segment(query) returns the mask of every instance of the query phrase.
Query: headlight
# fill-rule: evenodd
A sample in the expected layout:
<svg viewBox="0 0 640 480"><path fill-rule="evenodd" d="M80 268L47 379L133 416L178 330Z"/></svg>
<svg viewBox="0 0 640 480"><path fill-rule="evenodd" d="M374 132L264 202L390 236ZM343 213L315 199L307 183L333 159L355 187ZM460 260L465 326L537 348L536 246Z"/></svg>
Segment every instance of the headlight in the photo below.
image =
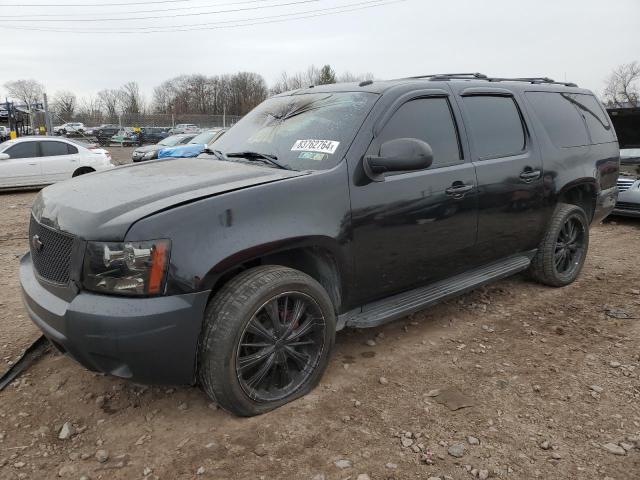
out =
<svg viewBox="0 0 640 480"><path fill-rule="evenodd" d="M157 295L163 293L166 274L169 261L171 244L169 240L163 239L150 241L113 243L109 242L88 242L83 265L83 284L85 288L96 292L134 296Z"/></svg>

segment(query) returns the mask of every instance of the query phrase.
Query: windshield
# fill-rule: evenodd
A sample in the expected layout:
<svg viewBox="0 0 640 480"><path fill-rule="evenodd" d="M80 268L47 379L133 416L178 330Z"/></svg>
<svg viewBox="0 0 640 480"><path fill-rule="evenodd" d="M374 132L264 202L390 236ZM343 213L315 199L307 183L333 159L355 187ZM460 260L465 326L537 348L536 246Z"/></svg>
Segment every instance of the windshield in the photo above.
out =
<svg viewBox="0 0 640 480"><path fill-rule="evenodd" d="M174 146L178 144L184 137L180 135L174 135L176 136L171 136L164 139L159 142L158 141L158 145L165 146Z"/></svg>
<svg viewBox="0 0 640 480"><path fill-rule="evenodd" d="M378 96L372 93L358 92L339 92L283 96L270 98L251 111L215 143L217 149L226 154L241 152L255 152L275 156L280 164L295 170L320 170L332 168L340 161Z"/></svg>
<svg viewBox="0 0 640 480"><path fill-rule="evenodd" d="M217 135L218 131L208 131L199 134L192 139L192 140L188 142L191 144L207 144Z"/></svg>

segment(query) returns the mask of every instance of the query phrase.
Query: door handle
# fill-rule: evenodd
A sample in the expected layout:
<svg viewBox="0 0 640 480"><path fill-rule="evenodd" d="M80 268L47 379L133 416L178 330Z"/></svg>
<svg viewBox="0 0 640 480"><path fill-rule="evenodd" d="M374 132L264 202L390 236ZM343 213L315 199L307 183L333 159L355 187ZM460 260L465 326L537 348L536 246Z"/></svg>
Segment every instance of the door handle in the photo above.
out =
<svg viewBox="0 0 640 480"><path fill-rule="evenodd" d="M454 184L450 187L445 190L446 194L454 197L455 198L461 198L467 193L473 190L474 186L472 185L465 184L461 182L454 182Z"/></svg>
<svg viewBox="0 0 640 480"><path fill-rule="evenodd" d="M519 176L523 181L527 183L531 182L536 179L538 179L541 175L541 171L539 170L527 170L522 172Z"/></svg>

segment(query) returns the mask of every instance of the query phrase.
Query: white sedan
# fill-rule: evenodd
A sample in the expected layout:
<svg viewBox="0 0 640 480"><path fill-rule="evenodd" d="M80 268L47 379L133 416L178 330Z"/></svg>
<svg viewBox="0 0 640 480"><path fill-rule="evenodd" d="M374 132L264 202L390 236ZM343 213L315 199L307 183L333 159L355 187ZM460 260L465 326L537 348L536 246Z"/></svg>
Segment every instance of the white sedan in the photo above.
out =
<svg viewBox="0 0 640 480"><path fill-rule="evenodd" d="M42 186L71 178L79 175L113 167L108 151L88 144L58 137L30 136L8 141L0 144L0 189Z"/></svg>

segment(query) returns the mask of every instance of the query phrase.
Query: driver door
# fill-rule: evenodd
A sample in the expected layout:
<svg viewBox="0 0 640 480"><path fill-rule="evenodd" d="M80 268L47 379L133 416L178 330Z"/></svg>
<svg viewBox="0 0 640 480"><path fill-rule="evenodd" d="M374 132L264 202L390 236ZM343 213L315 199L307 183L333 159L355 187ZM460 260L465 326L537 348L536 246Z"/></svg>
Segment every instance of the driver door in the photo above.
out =
<svg viewBox="0 0 640 480"><path fill-rule="evenodd" d="M10 187L38 185L42 183L42 176L37 141L25 141L14 144L7 148L2 152L10 156L10 159L0 160L0 187Z"/></svg>
<svg viewBox="0 0 640 480"><path fill-rule="evenodd" d="M469 268L477 231L477 184L475 170L461 141L460 128L461 122L446 92L439 90L437 95L417 95L392 106L393 114L381 117L388 119L373 139L367 154L378 155L382 142L400 138L415 138L427 142L433 150L433 164L427 169L416 171L387 174L384 181L354 185L351 193L355 267L359 293L358 303L362 304L439 280Z"/></svg>

